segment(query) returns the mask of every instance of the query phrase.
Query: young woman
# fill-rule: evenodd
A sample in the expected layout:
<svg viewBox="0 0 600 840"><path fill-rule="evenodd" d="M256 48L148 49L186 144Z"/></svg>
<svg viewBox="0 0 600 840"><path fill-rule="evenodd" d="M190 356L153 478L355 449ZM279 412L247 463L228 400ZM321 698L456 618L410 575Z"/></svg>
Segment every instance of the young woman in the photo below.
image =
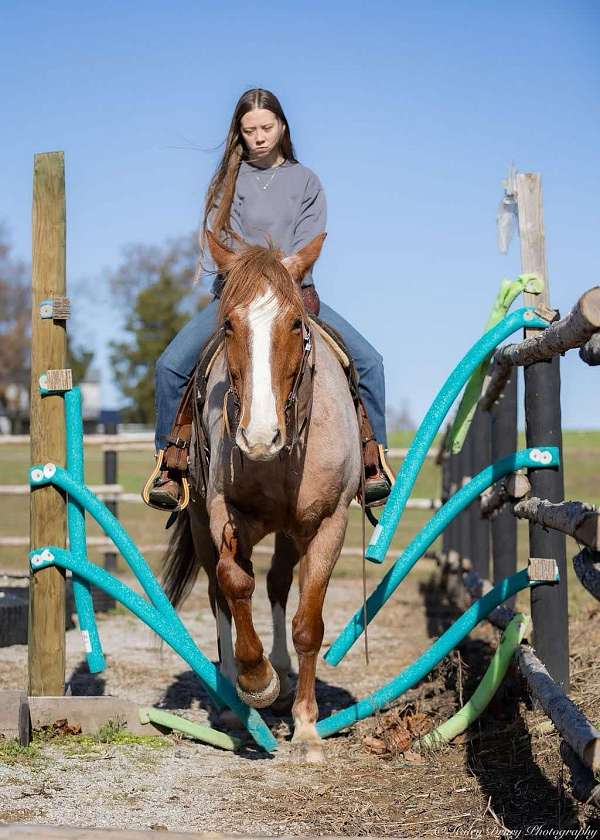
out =
<svg viewBox="0 0 600 840"><path fill-rule="evenodd" d="M207 228L232 249L240 241L264 245L270 240L288 257L326 230L326 196L317 175L296 160L288 123L278 99L268 90L250 89L241 96L234 111L222 159L207 190L200 246L204 254ZM345 341L359 375L359 390L368 418L362 432L366 466L365 499L368 504L382 503L389 493L390 481L380 461L378 444L386 446L384 373L382 357L350 324L322 301L318 317L338 331ZM184 327L164 351L156 364L156 452L173 447L170 436L179 403L202 347L217 328L218 298L224 278L217 276L213 286L213 300ZM149 492L149 502L156 507L172 509L178 505L181 493L181 476L177 469L162 469ZM311 272L301 281L306 304L319 305Z"/></svg>

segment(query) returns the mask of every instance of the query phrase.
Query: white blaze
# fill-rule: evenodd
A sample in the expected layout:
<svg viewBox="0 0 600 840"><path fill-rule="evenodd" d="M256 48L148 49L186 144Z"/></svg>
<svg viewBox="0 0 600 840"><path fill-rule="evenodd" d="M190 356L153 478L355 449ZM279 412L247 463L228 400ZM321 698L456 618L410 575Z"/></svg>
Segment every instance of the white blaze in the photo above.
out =
<svg viewBox="0 0 600 840"><path fill-rule="evenodd" d="M250 446L262 445L270 446L278 430L278 422L275 397L272 386L271 357L271 336L273 321L278 309L277 301L272 292L268 291L258 297L250 304L248 316L250 339L251 395L250 422L246 431L246 436Z"/></svg>

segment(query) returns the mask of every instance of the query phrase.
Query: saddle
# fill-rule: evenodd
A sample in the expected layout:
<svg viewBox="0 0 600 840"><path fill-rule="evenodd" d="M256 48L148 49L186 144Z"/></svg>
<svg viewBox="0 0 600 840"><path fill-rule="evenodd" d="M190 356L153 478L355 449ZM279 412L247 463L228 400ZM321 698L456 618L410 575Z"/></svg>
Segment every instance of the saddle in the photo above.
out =
<svg viewBox="0 0 600 840"><path fill-rule="evenodd" d="M204 346L181 399L173 426L165 448L157 453L157 464L142 493L145 502L151 506L149 495L154 480L163 470L176 470L182 475L183 497L177 509L182 510L189 502L190 451L193 443L194 484L197 491L204 497L207 489L210 463L210 446L207 432L202 421L202 413L206 397L209 376L215 361L223 350L225 336L223 330L217 330ZM386 462L383 448L376 442L367 413L358 392L358 376L351 356L342 337L334 328L320 320L314 313L308 312L311 329L319 334L337 358L346 376L350 392L357 411L363 449L365 467L379 468L380 462L392 485L394 477ZM224 404L224 422L229 429L233 424L232 415L235 409L227 393Z"/></svg>

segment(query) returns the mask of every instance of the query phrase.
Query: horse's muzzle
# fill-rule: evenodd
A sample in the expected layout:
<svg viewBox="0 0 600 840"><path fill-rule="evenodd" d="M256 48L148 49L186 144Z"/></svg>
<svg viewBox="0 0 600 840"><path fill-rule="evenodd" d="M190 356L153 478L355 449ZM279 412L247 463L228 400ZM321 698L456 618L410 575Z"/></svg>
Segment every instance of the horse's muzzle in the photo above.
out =
<svg viewBox="0 0 600 840"><path fill-rule="evenodd" d="M253 435L248 432L244 427L239 426L236 435L236 443L245 456L249 459L255 461L267 461L272 460L277 457L285 442L284 438L279 428L264 433Z"/></svg>

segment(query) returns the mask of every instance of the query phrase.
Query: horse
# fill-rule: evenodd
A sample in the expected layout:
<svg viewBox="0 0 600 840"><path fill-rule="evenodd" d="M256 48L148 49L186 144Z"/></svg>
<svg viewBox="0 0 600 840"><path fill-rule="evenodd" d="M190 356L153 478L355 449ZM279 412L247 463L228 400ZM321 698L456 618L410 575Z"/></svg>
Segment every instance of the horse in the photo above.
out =
<svg viewBox="0 0 600 840"><path fill-rule="evenodd" d="M292 622L292 637L298 660L298 681L292 709L294 728L291 748L308 761L323 761L322 743L316 729L318 710L315 694L316 663L324 635L323 607L330 576L342 550L351 500L358 494L361 472L360 436L356 411L344 370L326 340L310 325L299 282L319 256L325 235L320 236L288 258L273 246L244 245L233 252L208 233L209 248L220 273L226 277L218 308L219 329L224 333L223 350L212 363L201 418L210 450L205 496L193 491L190 506L180 513L164 562L164 586L175 607L189 593L201 566L207 572L210 601L216 619L221 673L233 682L241 699L256 709L283 703L291 696L289 678L291 663L286 644L286 605L295 567L299 563L299 605ZM273 646L268 659L252 621L252 597L255 585L252 561L252 548L268 534L275 534L275 548L266 582L273 620ZM231 630L232 618L237 632L234 651Z"/></svg>

